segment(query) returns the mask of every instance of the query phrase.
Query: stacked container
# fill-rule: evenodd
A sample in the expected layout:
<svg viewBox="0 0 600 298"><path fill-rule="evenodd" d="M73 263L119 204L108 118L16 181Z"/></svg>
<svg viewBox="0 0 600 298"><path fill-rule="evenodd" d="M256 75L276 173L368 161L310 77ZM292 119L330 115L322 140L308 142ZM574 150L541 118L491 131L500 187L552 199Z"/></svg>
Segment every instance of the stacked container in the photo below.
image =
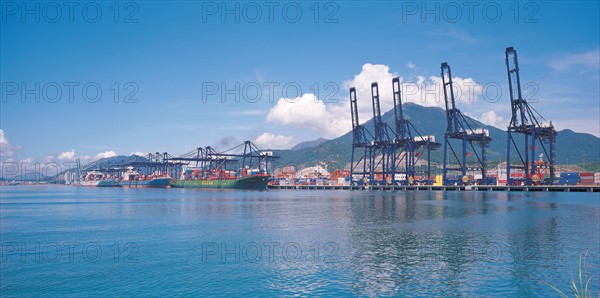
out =
<svg viewBox="0 0 600 298"><path fill-rule="evenodd" d="M581 172L580 175L580 184L583 185L592 185L596 182L595 181L594 173L588 172Z"/></svg>
<svg viewBox="0 0 600 298"><path fill-rule="evenodd" d="M559 184L562 185L576 185L580 183L580 177L579 173L575 172L564 172L560 174Z"/></svg>

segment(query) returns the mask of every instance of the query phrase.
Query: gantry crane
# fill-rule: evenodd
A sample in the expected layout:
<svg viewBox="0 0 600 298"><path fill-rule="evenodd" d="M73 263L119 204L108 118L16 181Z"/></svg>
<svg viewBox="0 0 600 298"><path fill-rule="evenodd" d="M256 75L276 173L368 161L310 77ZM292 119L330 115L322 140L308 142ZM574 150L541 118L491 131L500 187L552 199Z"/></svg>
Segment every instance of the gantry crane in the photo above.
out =
<svg viewBox="0 0 600 298"><path fill-rule="evenodd" d="M395 148L394 153L393 170L394 174L399 172L400 165L404 163L404 169L405 179L401 182L404 184L413 184L415 180L415 166L418 161L423 155L423 151L427 151L427 169L425 183L431 184L431 161L430 156L431 150L439 149L441 145L435 141L435 136L422 136L409 120L404 116L401 97L400 79L397 77L392 79L392 85L394 104L395 128L395 138L394 142ZM395 175L393 175L395 185Z"/></svg>
<svg viewBox="0 0 600 298"><path fill-rule="evenodd" d="M544 183L543 176L536 167L535 159L536 153L542 151L548 157L549 179L545 182L553 185L555 165L555 145L557 133L551 122L547 126L542 123L545 119L522 97L517 54L516 50L512 47L508 47L505 52L511 104L512 116L507 130L508 134L507 151L507 180L508 184L513 184L516 182L510 177L511 169L521 169L525 171L525 181L526 185ZM514 149L519 159L519 163L511 166L511 149ZM519 151L520 146L516 143L514 134L522 134L524 138L524 143ZM542 150L538 150L538 144L541 146Z"/></svg>
<svg viewBox="0 0 600 298"><path fill-rule="evenodd" d="M370 172L371 166L367 167L367 163L371 160L371 145L369 139L369 135L372 139L372 136L364 126L359 122L357 102L356 92L356 88L352 87L349 90L352 125L352 134L353 138L350 171L351 182L355 176L360 176L359 184L365 184L372 179L372 175L366 170L368 169ZM362 154L358 156L358 161L355 157L357 149L362 150ZM362 169L356 169L361 165L362 163Z"/></svg>
<svg viewBox="0 0 600 298"><path fill-rule="evenodd" d="M444 137L444 150L443 181L444 185L450 185L461 182L467 185L470 181L467 175L467 157L472 155L468 150L467 145L469 145L477 160L477 169L481 174L481 179L482 183L486 182L485 158L486 152L486 148L491 140L488 129L474 129L460 110L456 108L451 71L449 64L445 62L441 64L441 71L446 112L447 116L447 128ZM461 150L458 156L450 141L452 139L456 139L461 141ZM448 148L451 152L457 165L450 166L448 158ZM461 177L450 177L448 173L459 173ZM475 145L481 149L479 154L475 148Z"/></svg>
<svg viewBox="0 0 600 298"><path fill-rule="evenodd" d="M370 163L371 167L371 184L391 184L394 174L393 175L394 147L391 136L391 129L386 123L382 121L379 94L378 83L375 82L371 84L373 116L374 126L374 138L371 147L371 159ZM380 180L376 179L377 175L383 178Z"/></svg>

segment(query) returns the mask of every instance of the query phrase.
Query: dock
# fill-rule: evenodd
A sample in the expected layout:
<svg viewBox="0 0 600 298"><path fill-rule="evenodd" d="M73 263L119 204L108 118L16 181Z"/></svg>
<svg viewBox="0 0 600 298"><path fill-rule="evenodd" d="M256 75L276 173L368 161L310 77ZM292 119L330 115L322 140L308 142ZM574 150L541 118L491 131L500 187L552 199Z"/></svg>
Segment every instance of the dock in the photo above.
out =
<svg viewBox="0 0 600 298"><path fill-rule="evenodd" d="M484 185L462 186L445 186L423 185L421 186L395 185L269 185L269 189L282 190L368 190L391 191L498 191L537 192L600 192L600 185L568 185L560 186L556 185L538 186L506 186Z"/></svg>

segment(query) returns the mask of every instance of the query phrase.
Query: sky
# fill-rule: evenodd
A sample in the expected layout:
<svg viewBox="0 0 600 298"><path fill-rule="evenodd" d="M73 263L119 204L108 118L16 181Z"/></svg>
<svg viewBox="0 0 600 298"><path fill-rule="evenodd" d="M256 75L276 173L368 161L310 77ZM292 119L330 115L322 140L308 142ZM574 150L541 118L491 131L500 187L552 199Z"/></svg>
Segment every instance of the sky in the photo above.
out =
<svg viewBox="0 0 600 298"><path fill-rule="evenodd" d="M511 116L504 53L507 46L514 46L518 53L523 95L539 113L559 130L567 129L600 136L600 9L598 1L490 2L397 1L295 2L212 1L76 2L2 1L0 15L0 77L2 98L0 113L0 156L3 162L70 162L79 157L83 162L109 156L164 152L179 155L199 147L212 146L222 151L249 139L263 149L289 148L302 141L340 136L351 129L348 93L349 87L356 87L361 123L371 118L370 83L379 82L383 112L393 107L391 85L392 77L401 77L403 100L426 106L442 107L440 63L449 62L457 89L458 109L484 123L505 129Z"/></svg>

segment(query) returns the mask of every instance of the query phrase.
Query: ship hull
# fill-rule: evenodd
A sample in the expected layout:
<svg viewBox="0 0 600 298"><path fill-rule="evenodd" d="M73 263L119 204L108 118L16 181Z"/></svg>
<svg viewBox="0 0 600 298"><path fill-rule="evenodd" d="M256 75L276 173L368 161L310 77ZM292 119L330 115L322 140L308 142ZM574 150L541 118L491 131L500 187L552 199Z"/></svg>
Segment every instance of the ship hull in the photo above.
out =
<svg viewBox="0 0 600 298"><path fill-rule="evenodd" d="M269 181L270 176L254 176L231 180L171 180L171 186L177 188L207 188L230 189L242 189L263 190L267 189L267 185Z"/></svg>
<svg viewBox="0 0 600 298"><path fill-rule="evenodd" d="M119 186L116 181L112 180L102 180L98 181L80 181L80 185L86 187L117 187Z"/></svg>
<svg viewBox="0 0 600 298"><path fill-rule="evenodd" d="M154 178L156 179L148 180L126 180L128 181L123 180L119 182L119 186L123 187L132 188L164 188L168 187L171 179L169 178Z"/></svg>

